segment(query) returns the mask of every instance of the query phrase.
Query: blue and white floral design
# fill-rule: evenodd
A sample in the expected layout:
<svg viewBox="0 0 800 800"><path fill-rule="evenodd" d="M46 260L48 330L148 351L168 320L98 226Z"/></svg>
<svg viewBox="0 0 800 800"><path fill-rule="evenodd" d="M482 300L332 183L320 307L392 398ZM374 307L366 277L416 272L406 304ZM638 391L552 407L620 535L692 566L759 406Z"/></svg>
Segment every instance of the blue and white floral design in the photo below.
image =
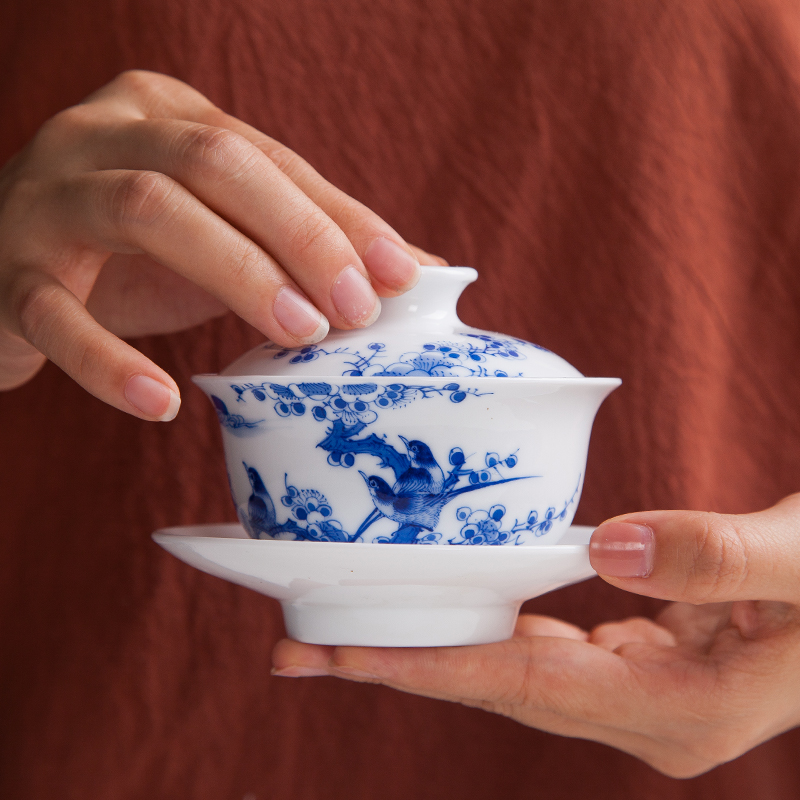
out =
<svg viewBox="0 0 800 800"><path fill-rule="evenodd" d="M563 503L583 467L592 404L596 407L605 386L584 385L581 374L561 358L529 342L464 326L455 315L456 284L472 277L447 271L435 274L450 299L437 299L424 289L386 307L376 326L356 332L334 332L322 343L291 349L267 342L246 353L217 376L196 376L195 381L210 396L219 417L235 503L252 536L316 541L465 544L529 544L556 539L569 524L576 502ZM241 471L244 461L249 482Z"/></svg>
<svg viewBox="0 0 800 800"><path fill-rule="evenodd" d="M456 516L458 520L465 523L460 531L461 541L451 540L451 543L457 543L475 545L500 545L505 544L511 539L517 544L519 537L516 530L502 531L502 520L506 513L504 505L497 504L488 510L478 510L474 511L469 507L462 507L457 509Z"/></svg>
<svg viewBox="0 0 800 800"><path fill-rule="evenodd" d="M253 467L245 464L252 491L246 508L239 508L238 513L241 521L251 538L268 539L347 542L349 537L343 529L341 523L334 519L331 505L323 494L313 489L299 489L289 484L285 475L286 494L281 497L281 504L289 510L289 517L282 521L278 519L276 507L258 471Z"/></svg>
<svg viewBox="0 0 800 800"><path fill-rule="evenodd" d="M281 350L274 355L274 359L288 358L290 363L300 364L331 356L340 356L346 368L342 372L343 376L360 377L396 376L402 377L512 377L507 365L500 366L497 359L509 364L526 359L525 348L532 347L543 350L540 346L509 337L495 337L484 334L454 334L448 341L425 342L419 350L406 352L395 359L391 356L385 343L375 342L368 344L365 351L343 347L330 350L318 345Z"/></svg>
<svg viewBox="0 0 800 800"><path fill-rule="evenodd" d="M371 540L378 543L430 544L439 542L442 534L435 530L443 509L459 496L485 488L537 476L508 477L504 471L516 467L517 460L514 454L499 458L495 452L484 455L484 466L478 469L469 468L461 448L451 448L447 474L438 464L429 447L423 441L401 438L405 453L372 436L362 440L366 446L359 452L377 459L379 468L389 468L394 474L392 486L378 474L361 473L372 501L372 507L357 530L349 534L335 518L332 505L322 493L312 488L298 489L284 477L285 491L280 503L289 511L288 519L279 520L276 506L257 469L244 463L252 490L246 508L239 508L240 518L252 538L350 542L363 540L367 531L378 519L385 518L398 525L393 534L376 536ZM496 536L468 541L462 529L466 544L499 543ZM395 454L388 456L387 448Z"/></svg>
<svg viewBox="0 0 800 800"><path fill-rule="evenodd" d="M432 397L444 397L457 404L472 396L482 396L476 389L464 389L456 382L444 386L362 383L335 385L322 380L287 384L268 382L230 385L240 402L250 398L269 407L279 418L307 417L311 423L327 423L316 447L327 453L327 462L332 467L348 469L363 464L372 474L359 470L371 499L361 525L349 532L334 517L332 504L316 488L298 489L285 478L285 492L280 501L289 512L288 520L278 520L276 507L256 469L245 465L252 490L246 510L239 511L252 537L326 541L364 541L369 528L381 518L396 524L395 533L375 535L371 541L395 543L438 543L443 535L436 530L443 510L459 496L489 487L539 476L510 474L519 464L518 452L484 452L481 464L468 463L475 455L467 456L461 447L450 447L445 468L441 467L427 443L399 436L400 447L377 433L362 434L386 409L401 408L417 400ZM555 521L565 518L573 496L558 514L553 506L541 516L532 510L525 521L502 530L505 507L496 504L487 511L463 506L457 510L457 519L463 523L459 538L449 543L470 544L519 544L524 531L539 536L549 531ZM227 421L235 418L221 402L213 398L220 417ZM390 471L390 475L373 472L375 468ZM248 424L242 418L229 426Z"/></svg>
<svg viewBox="0 0 800 800"><path fill-rule="evenodd" d="M273 411L280 417L302 417L308 412L317 421L338 421L347 426L367 426L378 420L378 411L402 408L417 400L433 397L447 397L452 403L460 403L470 396L479 397L492 393L480 392L474 388L463 388L457 383L450 383L441 387L399 384L381 385L369 383L335 385L325 382L316 381L285 384L271 382L236 384L230 385L237 397L237 402L242 402L249 396L260 402L273 401ZM256 428L263 420L248 422L240 415L232 415L219 397L211 395L221 423L230 428Z"/></svg>
<svg viewBox="0 0 800 800"><path fill-rule="evenodd" d="M211 399L215 409L219 421L222 426L235 431L251 429L257 428L264 420L247 421L242 415L230 413L225 403L217 396L211 394Z"/></svg>
<svg viewBox="0 0 800 800"><path fill-rule="evenodd" d="M577 487L572 497L566 501L560 512L556 512L556 507L549 507L542 517L534 510L530 511L525 522L515 521L507 530L503 530L503 519L506 514L506 508L500 504L493 506L488 510L479 509L474 511L466 506L458 508L456 512L457 519L464 523L460 532L460 539L451 539L449 544L476 545L495 545L520 544L521 535L531 531L537 538L549 532L555 523L566 518L568 509L574 501L578 491Z"/></svg>
<svg viewBox="0 0 800 800"><path fill-rule="evenodd" d="M401 408L416 400L436 396L448 396L452 403L461 403L468 396L481 396L492 393L480 392L474 388L461 388L458 383L447 384L442 387L400 384L380 385L373 383L366 383L335 385L325 382L316 381L286 384L270 383L234 385L230 386L237 393L237 401L243 401L249 391L255 399L262 402L271 399L276 401L274 408L278 416L302 416L309 405L316 419L339 419L349 413L362 414L369 410Z"/></svg>

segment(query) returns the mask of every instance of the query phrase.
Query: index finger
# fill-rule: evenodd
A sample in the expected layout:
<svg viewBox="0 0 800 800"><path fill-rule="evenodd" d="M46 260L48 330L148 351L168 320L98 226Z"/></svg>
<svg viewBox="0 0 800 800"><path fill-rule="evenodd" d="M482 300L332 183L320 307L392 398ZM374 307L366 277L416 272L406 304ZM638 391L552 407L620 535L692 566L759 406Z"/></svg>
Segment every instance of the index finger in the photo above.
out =
<svg viewBox="0 0 800 800"><path fill-rule="evenodd" d="M387 297L396 295L411 288L419 278L418 250L409 246L401 236L377 214L324 179L312 166L293 151L252 126L221 110L198 91L176 79L156 73L136 70L124 73L111 83L88 98L86 102L119 96L131 98L130 108L146 118L176 118L227 129L242 136L258 148L343 230L366 268L375 291L381 296ZM447 263L436 257L427 260L433 263Z"/></svg>
<svg viewBox="0 0 800 800"><path fill-rule="evenodd" d="M257 147L340 227L351 243L366 268L376 292L383 297L395 296L413 287L419 278L419 250L411 246L383 219L364 205L336 187L324 178L305 160L289 148L249 125L216 108L211 111L204 111L197 120L227 128L241 135Z"/></svg>

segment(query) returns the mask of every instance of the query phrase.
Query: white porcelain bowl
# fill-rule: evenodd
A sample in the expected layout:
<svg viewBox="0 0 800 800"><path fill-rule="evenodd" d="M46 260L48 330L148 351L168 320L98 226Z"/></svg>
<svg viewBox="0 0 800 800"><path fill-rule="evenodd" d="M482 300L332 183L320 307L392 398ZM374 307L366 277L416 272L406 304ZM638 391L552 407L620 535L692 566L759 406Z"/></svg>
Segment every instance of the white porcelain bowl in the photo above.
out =
<svg viewBox="0 0 800 800"><path fill-rule="evenodd" d="M555 542L570 525L581 493L591 427L598 405L617 382L600 379L486 379L455 385L448 379L429 379L425 385L388 379L350 379L301 385L268 379L258 383L269 400L261 401L250 390L242 403L228 378L196 378L206 392L235 411L245 424L222 427L231 489L241 522L253 538L406 544L517 545ZM347 409L363 404L372 421L364 426L335 414L337 400ZM276 413L284 392L293 392L292 414ZM378 403L387 396L400 398L396 405L382 408ZM459 403L452 400L456 391L465 395ZM314 410L327 408L327 417Z"/></svg>
<svg viewBox="0 0 800 800"><path fill-rule="evenodd" d="M175 556L194 567L280 600L289 637L303 642L332 645L389 646L449 646L488 643L510 638L522 601L595 575L589 563L588 542L593 528L572 527L558 544L536 547L492 548L398 545L394 547L376 547L369 544L262 540L254 542L241 525L204 525L165 529L152 534L155 541Z"/></svg>
<svg viewBox="0 0 800 800"><path fill-rule="evenodd" d="M221 374L193 378L213 402L220 421L231 490L241 523L252 538L312 542L454 545L531 545L555 543L571 524L580 497L592 423L602 400L621 382L614 378L585 378L564 360L537 345L464 326L455 314L457 296L477 274L469 268L424 268L422 280L412 292L385 302L379 322L367 330L335 333L319 345L290 350L268 343L244 355Z"/></svg>

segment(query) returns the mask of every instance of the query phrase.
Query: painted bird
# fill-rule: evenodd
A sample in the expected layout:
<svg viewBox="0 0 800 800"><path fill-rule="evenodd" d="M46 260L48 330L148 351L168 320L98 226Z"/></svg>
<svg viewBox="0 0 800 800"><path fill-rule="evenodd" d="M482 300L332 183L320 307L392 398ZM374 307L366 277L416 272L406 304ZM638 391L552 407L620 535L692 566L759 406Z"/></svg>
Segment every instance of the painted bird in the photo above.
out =
<svg viewBox="0 0 800 800"><path fill-rule="evenodd" d="M409 441L402 436L399 437L406 448L412 466L399 477L397 483L393 488L396 493L404 493L406 486L412 491L438 494L442 492L446 480L444 472L435 459L428 445L418 439Z"/></svg>
<svg viewBox="0 0 800 800"><path fill-rule="evenodd" d="M411 527L422 529L433 530L438 523L440 514L444 506L460 495L490 486L523 479L530 476L526 476L504 479L488 483L477 484L435 493L425 492L397 492L383 479L378 475L367 476L364 472L359 471L366 483L374 504L375 509L360 527L356 537L375 519L375 512L397 523L402 527Z"/></svg>
<svg viewBox="0 0 800 800"><path fill-rule="evenodd" d="M275 506L257 470L243 462L245 467L252 490L253 490L248 500L248 518L254 538L272 538L278 529Z"/></svg>

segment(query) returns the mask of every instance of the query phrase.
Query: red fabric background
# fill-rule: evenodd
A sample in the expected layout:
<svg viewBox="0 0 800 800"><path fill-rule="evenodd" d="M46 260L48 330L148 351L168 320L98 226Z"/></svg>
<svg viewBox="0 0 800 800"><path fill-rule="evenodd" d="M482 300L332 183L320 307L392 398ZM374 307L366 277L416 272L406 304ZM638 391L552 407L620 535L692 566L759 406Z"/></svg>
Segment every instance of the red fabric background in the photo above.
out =
<svg viewBox="0 0 800 800"><path fill-rule="evenodd" d="M35 5L9 0L0 6L0 161L22 146L44 120L129 67L149 68L182 78L225 108L295 149L335 183L379 212L411 241L482 274L461 302L465 321L543 343L590 375L621 376L625 385L606 402L596 423L578 522L591 524L624 511L665 507L741 512L763 508L800 487L800 278L798 271L800 156L800 14L795 3L764 0L601 0L336 0L49 0ZM265 798L505 798L792 799L800 796L799 734L793 731L698 779L678 782L602 745L551 736L484 712L332 679L271 679L269 654L283 627L276 602L190 569L154 546L148 534L161 525L233 520L214 413L188 376L219 369L262 337L229 316L190 332L136 343L175 377L185 396L180 417L168 425L142 423L100 404L50 365L27 386L0 396L0 794L14 799ZM593 581L536 600L529 607L585 625L655 610L659 605Z"/></svg>

